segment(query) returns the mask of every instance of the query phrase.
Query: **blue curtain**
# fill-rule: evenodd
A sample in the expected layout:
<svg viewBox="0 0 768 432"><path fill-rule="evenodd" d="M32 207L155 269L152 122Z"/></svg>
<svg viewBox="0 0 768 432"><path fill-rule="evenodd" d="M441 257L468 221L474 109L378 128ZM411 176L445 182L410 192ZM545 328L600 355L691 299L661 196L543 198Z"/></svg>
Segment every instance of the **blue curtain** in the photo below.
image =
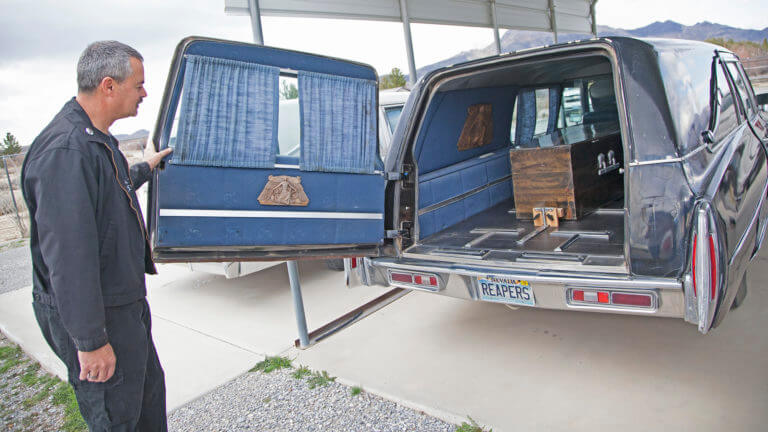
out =
<svg viewBox="0 0 768 432"><path fill-rule="evenodd" d="M302 170L311 171L359 173L373 173L378 160L377 149L376 81L335 76L318 73L299 71L298 75L301 124L301 139L300 166Z"/></svg>
<svg viewBox="0 0 768 432"><path fill-rule="evenodd" d="M549 109L548 122L547 133L552 134L557 127L557 122L558 116L560 109L562 88L559 86L553 86L549 88Z"/></svg>
<svg viewBox="0 0 768 432"><path fill-rule="evenodd" d="M224 167L269 168L274 166L277 148L277 129L279 68L232 60L192 55L186 57L186 65L176 144L171 163Z"/></svg>
<svg viewBox="0 0 768 432"><path fill-rule="evenodd" d="M517 102L518 103L516 128L515 145L522 147L530 147L531 145L536 123L536 105L535 90L531 88L524 88L519 91Z"/></svg>

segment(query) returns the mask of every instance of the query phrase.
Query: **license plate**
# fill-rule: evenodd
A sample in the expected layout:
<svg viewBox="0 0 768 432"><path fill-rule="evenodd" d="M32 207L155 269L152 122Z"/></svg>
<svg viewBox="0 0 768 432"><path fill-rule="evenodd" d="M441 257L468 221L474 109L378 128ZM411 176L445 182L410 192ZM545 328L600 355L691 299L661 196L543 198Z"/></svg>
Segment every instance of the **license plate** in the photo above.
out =
<svg viewBox="0 0 768 432"><path fill-rule="evenodd" d="M485 275L477 277L478 290L481 300L519 305L534 306L535 302L533 291L528 281L497 275Z"/></svg>

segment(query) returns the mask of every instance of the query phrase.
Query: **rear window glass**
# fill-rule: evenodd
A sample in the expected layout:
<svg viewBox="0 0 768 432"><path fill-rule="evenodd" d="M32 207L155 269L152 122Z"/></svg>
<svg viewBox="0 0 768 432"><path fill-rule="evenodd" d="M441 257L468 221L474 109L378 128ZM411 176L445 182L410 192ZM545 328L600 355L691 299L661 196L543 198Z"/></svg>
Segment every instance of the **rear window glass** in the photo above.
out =
<svg viewBox="0 0 768 432"><path fill-rule="evenodd" d="M387 125L391 133L393 134L396 127L402 112L403 106L401 105L399 106L385 107L385 113L386 117Z"/></svg>
<svg viewBox="0 0 768 432"><path fill-rule="evenodd" d="M554 123L555 127L553 132L583 125L599 125L595 131L615 131L618 127L618 113L612 80L610 76L598 76L598 77L579 79L563 83L560 90L557 86L535 89L535 124L533 138L543 145L546 137L553 134L548 133L548 125L550 121L550 91L559 91L560 106ZM518 116L518 108L519 98L516 98L512 118L510 130L510 140L514 145Z"/></svg>
<svg viewBox="0 0 768 432"><path fill-rule="evenodd" d="M573 83L565 86L563 88L561 107L561 118L563 122L563 126L566 127L582 124L584 112L582 90L583 92L583 80L578 80Z"/></svg>
<svg viewBox="0 0 768 432"><path fill-rule="evenodd" d="M298 93L298 80L296 77L284 76L280 76L279 91L280 90L278 132L278 155L299 156L301 138L300 133L301 128L300 123L300 117Z"/></svg>

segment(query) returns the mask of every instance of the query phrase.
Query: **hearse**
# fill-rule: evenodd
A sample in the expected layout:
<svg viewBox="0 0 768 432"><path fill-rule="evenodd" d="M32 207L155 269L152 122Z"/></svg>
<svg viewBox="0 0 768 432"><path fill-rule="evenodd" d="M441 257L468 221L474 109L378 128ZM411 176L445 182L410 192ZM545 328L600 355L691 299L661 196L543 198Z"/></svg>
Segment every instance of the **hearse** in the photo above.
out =
<svg viewBox="0 0 768 432"><path fill-rule="evenodd" d="M174 143L175 151L152 181L148 210L154 258L160 262L275 260L344 257L348 285L387 285L460 298L539 308L681 318L707 333L747 297L747 271L764 242L768 212L767 122L738 57L721 47L701 42L617 37L586 40L515 52L438 69L421 78L412 90L386 154L379 154L377 73L368 65L257 45L190 37L178 44L153 139L160 149ZM278 84L280 77L297 77L300 109L300 148L297 155L281 154L278 140Z"/></svg>

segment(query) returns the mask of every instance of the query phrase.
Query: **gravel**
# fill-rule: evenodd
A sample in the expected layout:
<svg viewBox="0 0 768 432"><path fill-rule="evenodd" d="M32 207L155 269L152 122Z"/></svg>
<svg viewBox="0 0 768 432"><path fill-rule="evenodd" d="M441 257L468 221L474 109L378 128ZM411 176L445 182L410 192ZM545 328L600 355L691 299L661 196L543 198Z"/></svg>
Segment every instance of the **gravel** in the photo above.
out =
<svg viewBox="0 0 768 432"><path fill-rule="evenodd" d="M16 240L0 244L0 294L32 285L32 266L28 240Z"/></svg>
<svg viewBox="0 0 768 432"><path fill-rule="evenodd" d="M296 379L291 376L293 369L281 369L267 374L262 372L249 372L176 410L168 416L169 431L288 431L292 432L313 431L369 431L374 432L405 431L454 432L456 426L363 391L357 395L351 395L351 388L336 382L310 389L306 379ZM33 405L23 403L39 393L41 389L22 385L21 378L34 363L21 353L24 361L0 375L0 428L13 431L60 430L64 418L63 407L53 404L50 396ZM32 269L27 240L0 244L0 293L16 290L32 284ZM0 346L11 345L0 332Z"/></svg>
<svg viewBox="0 0 768 432"><path fill-rule="evenodd" d="M335 382L311 390L306 379L296 379L291 376L293 369L281 369L267 374L260 372L249 372L171 413L169 417L169 431L288 431L292 432L313 431L369 431L374 432L405 431L454 432L456 426L363 391L355 396L351 394L351 388Z"/></svg>
<svg viewBox="0 0 768 432"><path fill-rule="evenodd" d="M39 365L30 359L0 332L0 346L3 350L0 362L0 421L0 427L7 431L48 431L61 430L65 422L65 406L54 404L53 399L60 381L56 378L40 370Z"/></svg>

